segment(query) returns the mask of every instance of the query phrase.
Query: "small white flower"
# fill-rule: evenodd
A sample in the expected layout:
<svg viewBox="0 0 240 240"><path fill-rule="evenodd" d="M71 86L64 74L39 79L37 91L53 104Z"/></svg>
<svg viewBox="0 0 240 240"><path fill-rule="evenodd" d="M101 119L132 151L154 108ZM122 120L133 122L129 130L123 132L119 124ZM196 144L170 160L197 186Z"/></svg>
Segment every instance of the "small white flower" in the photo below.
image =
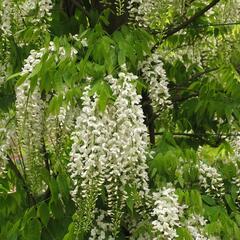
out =
<svg viewBox="0 0 240 240"><path fill-rule="evenodd" d="M84 47L88 47L88 45L87 38L83 38L81 41L82 46Z"/></svg>

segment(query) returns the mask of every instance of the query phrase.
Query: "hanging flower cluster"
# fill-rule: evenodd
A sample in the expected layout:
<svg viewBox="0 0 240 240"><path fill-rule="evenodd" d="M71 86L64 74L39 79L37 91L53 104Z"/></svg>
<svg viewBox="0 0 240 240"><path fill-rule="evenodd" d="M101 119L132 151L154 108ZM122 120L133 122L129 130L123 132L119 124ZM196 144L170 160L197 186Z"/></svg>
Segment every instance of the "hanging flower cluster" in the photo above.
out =
<svg viewBox="0 0 240 240"><path fill-rule="evenodd" d="M143 27L147 27L149 26L151 22L149 18L149 16L153 9L156 7L157 1L149 0L150 1L144 0L130 0L128 3L128 4L127 8L129 12L129 16L130 20L138 25L138 26Z"/></svg>
<svg viewBox="0 0 240 240"><path fill-rule="evenodd" d="M21 72L22 75L27 74L33 73L32 72L34 68L35 68L38 63L40 63L41 59L42 58L44 49L39 50L41 51L32 50L31 49L30 54L24 61L24 65Z"/></svg>
<svg viewBox="0 0 240 240"><path fill-rule="evenodd" d="M113 240L115 239L111 233L112 233L112 227L113 229L112 223L109 223L109 220L105 219L108 218L108 214L103 210L97 210L96 208L96 221L95 225L92 229L90 235L89 240Z"/></svg>
<svg viewBox="0 0 240 240"><path fill-rule="evenodd" d="M39 13L40 19L46 17L44 16L49 17L51 16L51 11L53 7L52 2L52 0L40 0L39 2L38 0L39 9Z"/></svg>
<svg viewBox="0 0 240 240"><path fill-rule="evenodd" d="M19 3L17 3L11 0L3 0L2 2L0 15L2 24L1 28L2 32L3 30L4 36L11 36L12 34L12 28L20 27L30 21L32 24L39 23L44 23L46 22L45 18L49 18L51 15L51 11L53 7L52 2L52 0L39 0L41 1L33 0L35 1L26 0ZM32 16L31 12L36 9L37 9L37 11L36 15ZM12 23L15 23L13 27ZM19 26L16 26L16 22L17 24Z"/></svg>
<svg viewBox="0 0 240 240"><path fill-rule="evenodd" d="M40 170L44 165L43 147L44 119L44 103L41 98L41 94L38 85L30 94L30 81L28 78L23 84L16 88L16 112L17 124L19 143L26 167L27 179L31 187L32 191L36 193L42 191L43 184L41 178L39 174ZM24 60L24 64L22 68L21 75L30 75L38 63L40 63L43 53L44 49L41 49L39 52L35 50L31 50L28 58Z"/></svg>
<svg viewBox="0 0 240 240"><path fill-rule="evenodd" d="M212 167L201 161L200 160L199 169L199 179L200 185L204 190L206 193L216 198L221 199L224 197L225 192L224 183L221 175L217 170L216 168Z"/></svg>
<svg viewBox="0 0 240 240"><path fill-rule="evenodd" d="M239 168L240 164L239 162L240 158L240 138L239 136L235 136L233 139L229 139L231 143L232 147L234 151L231 157L231 160L233 164L234 164L236 169L236 173L235 177L232 178L231 183L235 185L237 188L238 189L237 192L236 204L240 207L240 166Z"/></svg>
<svg viewBox="0 0 240 240"><path fill-rule="evenodd" d="M28 77L33 71L37 65L41 62L42 57L46 51L56 55L56 62L65 56L66 52L63 47L59 47L59 54L56 53L57 50L54 43L51 41L48 48L42 48L38 51L32 49L28 58L24 60L24 64L22 68L21 75L27 77L24 83L16 88L16 109L17 125L19 142L25 163L26 163L26 171L28 180L34 193L42 190L42 185L41 178L39 174L39 169L44 166L44 137L46 129L49 125L44 123L49 122L46 118L45 107L45 103L42 98L39 86L39 82L32 92L30 93L31 81ZM65 110L62 106L60 110L59 116L57 116L60 126L63 127L67 119ZM71 124L65 128L64 126L64 131L69 128L70 130ZM76 50L73 48L71 54L74 55ZM47 138L46 139L48 143L52 142ZM58 139L56 135L54 139Z"/></svg>
<svg viewBox="0 0 240 240"><path fill-rule="evenodd" d="M169 0L129 0L128 3L127 8L129 16L129 20L130 24L133 24L138 26L139 27L157 29L160 33L166 25L169 24L170 18L173 18L174 14L179 15L184 4L180 3L179 1Z"/></svg>
<svg viewBox="0 0 240 240"><path fill-rule="evenodd" d="M156 111L167 106L171 106L171 101L169 100L170 96L168 89L168 81L166 75L166 73L163 66L163 63L160 58L160 54L155 53L147 59L147 60L139 64L139 70L142 72L142 76L145 81L149 84L149 95L152 101L152 105L155 111Z"/></svg>
<svg viewBox="0 0 240 240"><path fill-rule="evenodd" d="M100 0L101 3L106 7L112 8L112 9L117 16L121 16L126 13L126 1L124 0L115 0L114 2L109 0Z"/></svg>
<svg viewBox="0 0 240 240"><path fill-rule="evenodd" d="M61 59L66 56L66 52L65 48L61 46L57 49L54 43L54 42L50 41L49 46L47 49L43 48L42 47L39 51L33 50L30 51L30 55L24 60L24 64L21 73L22 75L26 74L30 74L36 66L37 64L41 62L42 57L46 51L49 51L50 53L54 53L56 54L55 61L57 62ZM77 54L77 50L72 47L70 53L71 57L73 57Z"/></svg>
<svg viewBox="0 0 240 240"><path fill-rule="evenodd" d="M8 65L6 64L0 63L0 87L4 82L5 80L7 75L7 71Z"/></svg>
<svg viewBox="0 0 240 240"><path fill-rule="evenodd" d="M147 231L140 231L138 230L142 228L147 229L149 226L149 229L151 229L151 225L150 216L146 214L145 219L146 217L145 221L140 221L135 219L128 215L125 216L124 222L128 227L128 231L129 231L131 236L130 237L129 239L132 240L139 240L152 239L152 237L151 232Z"/></svg>
<svg viewBox="0 0 240 240"><path fill-rule="evenodd" d="M42 144L43 139L44 123L44 104L41 99L41 95L37 86L31 95L30 92L30 82L31 81L27 80L16 89L16 109L17 125L19 142L23 156L25 160L26 170L28 180L30 185L33 192L38 192L42 190L42 184L40 179L39 172L43 164ZM23 66L23 73L27 72L31 73L31 64L27 63L30 67Z"/></svg>
<svg viewBox="0 0 240 240"><path fill-rule="evenodd" d="M8 38L12 35L12 25L11 27L13 11L12 5L13 7L13 2L12 0L6 1L8 0L3 0L1 5L0 8L0 26L1 24L0 30L1 34L0 43L0 87L2 83L3 84L5 80L8 75L9 62L10 50L10 46Z"/></svg>
<svg viewBox="0 0 240 240"><path fill-rule="evenodd" d="M178 202L178 197L175 192L175 189L172 187L164 187L158 192L153 193L154 208L151 214L151 216L156 219L152 222L154 232L155 230L156 236L153 240L164 239L170 240L175 239L178 237L176 230L181 224L180 219L183 214L183 209L184 211L185 206L181 206Z"/></svg>
<svg viewBox="0 0 240 240"><path fill-rule="evenodd" d="M12 35L11 26L13 10L13 4L14 4L12 0L3 0L2 3L0 14L1 20L1 24L2 36L8 36Z"/></svg>
<svg viewBox="0 0 240 240"><path fill-rule="evenodd" d="M85 91L82 98L83 104L82 111L77 119L76 127L72 137L73 141L71 157L71 161L69 165L70 172L75 186L72 196L79 208L78 214L81 214L78 219L81 226L77 225L86 232L91 224L91 219L94 215L95 203L99 194L101 193L103 186L107 193L108 213L112 220L113 226L113 235L116 235L120 222L127 195L126 186L137 189L139 196L144 197L148 192L148 181L146 160L147 140L147 130L144 121L143 112L140 105L141 98L137 93L132 81L137 77L130 73L121 72L116 80L111 75L105 79L110 83L113 93L116 97L115 103L107 107L104 113L98 112L98 97L96 94L90 98L89 94L90 86L86 87Z"/></svg>
<svg viewBox="0 0 240 240"><path fill-rule="evenodd" d="M20 18L26 18L28 16L29 12L34 10L34 8L35 10L37 6L37 2L32 0L27 0L23 2L19 5L20 13Z"/></svg>
<svg viewBox="0 0 240 240"><path fill-rule="evenodd" d="M7 154L11 154L9 152L10 149L12 154L13 150L15 150L13 144L13 140L16 136L15 131L6 128L5 123L5 121L0 121L0 157L1 161L0 168L4 161L7 162Z"/></svg>
<svg viewBox="0 0 240 240"><path fill-rule="evenodd" d="M14 43L19 47L27 46L31 41L36 47L41 42L42 34L42 32L46 32L48 28L48 23L51 19L52 0L43 0L39 1L35 0L34 1L28 0L18 2L11 0L2 0L0 3L0 26L1 35L0 44L1 48L0 49L0 85L4 83L6 79L11 73L11 68L9 59L11 55L11 42L14 38ZM35 38L30 38L28 34L24 34L24 31L32 31L32 35ZM41 32L41 34L37 34L38 31ZM26 28L31 25L30 29Z"/></svg>
<svg viewBox="0 0 240 240"><path fill-rule="evenodd" d="M237 167L237 172L235 177L232 179L231 183L235 185L236 186L238 190L237 191L237 197L235 201L238 207L240 207L240 169L238 168Z"/></svg>
<svg viewBox="0 0 240 240"><path fill-rule="evenodd" d="M193 239L198 240L207 240L209 239L204 232L204 228L207 222L204 218L204 217L199 215L193 214L189 216L185 224L186 226L186 227L192 236Z"/></svg>

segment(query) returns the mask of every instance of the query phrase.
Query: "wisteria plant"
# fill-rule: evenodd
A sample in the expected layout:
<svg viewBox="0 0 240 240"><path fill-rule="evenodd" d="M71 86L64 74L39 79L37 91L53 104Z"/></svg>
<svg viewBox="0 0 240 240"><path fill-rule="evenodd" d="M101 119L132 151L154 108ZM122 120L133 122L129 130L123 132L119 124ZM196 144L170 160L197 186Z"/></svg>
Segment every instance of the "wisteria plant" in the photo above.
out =
<svg viewBox="0 0 240 240"><path fill-rule="evenodd" d="M0 198L0 240L209 240L240 240L240 37L240 0L0 0Z"/></svg>

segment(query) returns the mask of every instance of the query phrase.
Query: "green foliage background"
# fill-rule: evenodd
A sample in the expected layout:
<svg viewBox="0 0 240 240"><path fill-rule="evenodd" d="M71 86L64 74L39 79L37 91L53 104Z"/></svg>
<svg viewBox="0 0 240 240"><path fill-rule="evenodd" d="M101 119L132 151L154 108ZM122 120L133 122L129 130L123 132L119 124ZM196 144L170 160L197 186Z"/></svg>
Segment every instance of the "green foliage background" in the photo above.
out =
<svg viewBox="0 0 240 240"><path fill-rule="evenodd" d="M189 206L188 214L194 212L204 216L208 221L206 231L223 239L240 239L240 226L239 187L231 181L235 177L240 177L238 171L239 159L233 159L233 151L239 151L230 144L239 135L240 109L240 36L239 17L235 11L240 7L238 2L228 0L222 1L164 1L156 13L148 17L154 19L146 29L130 23L127 12L118 17L115 1L109 1L109 5L105 6L98 1L54 1L51 21L47 20L49 27L49 31L42 32L40 26L33 26L30 20L34 14L28 16L26 24L21 28L15 23L13 33L8 39L1 37L0 42L1 63L4 61L7 51L9 64L5 81L0 86L0 116L2 120L0 128L9 129L16 127L15 104L15 88L26 82L27 75L20 76L21 68L31 49L47 47L52 40L58 50L62 45L66 50L66 56L58 62L54 61L58 53L46 52L29 77L31 83L30 94L39 83L41 94L50 96L46 101L47 106L46 113L49 116L58 114L61 106L69 105L80 108L82 92L87 83L85 77L93 77L91 94L97 93L99 97L98 108L103 113L107 105L113 100L112 92L103 77L109 74L115 75L124 63L130 71L139 76L137 84L138 93L143 95L143 107L150 135L153 158L148 161L151 190L155 190L170 182L176 187L180 202ZM72 217L75 211L75 205L70 196L71 180L67 172L67 166L72 142L69 135L64 135L57 150L46 142L47 159L50 165L49 169L45 168L39 169L39 174L46 187L46 191L38 194L32 192L17 161L1 159L0 182L0 239L7 240L51 240L73 240L73 230ZM173 104L172 108L161 109L154 113L147 97L149 85L141 78L138 64L152 54L153 50L157 51L162 57L169 81L170 100ZM199 159L219 170L224 182L224 197L220 199L204 191L198 183L199 169ZM134 215L134 196L129 195L126 212ZM179 239L193 239L185 228L178 228ZM123 222L118 239L129 239ZM77 56L71 58L71 46L77 50ZM212 3L211 12L200 12ZM0 137L0 143L4 144L5 139L3 133ZM87 39L87 48L82 43L82 39ZM77 33L79 40L72 38ZM24 45L16 44L20 39ZM148 231L144 227L138 231ZM88 239L86 234L82 239ZM201 152L197 151L201 146Z"/></svg>

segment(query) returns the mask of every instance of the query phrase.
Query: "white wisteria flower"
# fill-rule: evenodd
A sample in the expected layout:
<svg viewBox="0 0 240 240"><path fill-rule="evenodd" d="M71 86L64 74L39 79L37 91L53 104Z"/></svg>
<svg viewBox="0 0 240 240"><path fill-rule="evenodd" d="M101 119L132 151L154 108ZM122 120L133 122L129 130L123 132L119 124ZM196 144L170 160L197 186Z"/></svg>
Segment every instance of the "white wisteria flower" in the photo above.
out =
<svg viewBox="0 0 240 240"><path fill-rule="evenodd" d="M106 219L108 216L107 212L103 210L95 209L96 215L97 215L95 225L91 230L89 240L112 240L116 239L111 234L113 226L112 223L108 223L110 222Z"/></svg>
<svg viewBox="0 0 240 240"><path fill-rule="evenodd" d="M151 22L150 18L150 14L155 7L156 5L156 1L152 0L129 0L127 8L129 12L129 17L131 21L141 27L147 27L149 26Z"/></svg>
<svg viewBox="0 0 240 240"><path fill-rule="evenodd" d="M30 81L26 80L23 84L16 88L16 108L17 128L17 132L19 140L20 147L22 152L26 167L27 178L31 187L32 191L36 193L42 191L42 182L40 179L39 173L44 164L42 148L43 144L44 120L44 104L41 98L41 94L38 87L36 87L32 94L29 96Z"/></svg>
<svg viewBox="0 0 240 240"><path fill-rule="evenodd" d="M43 100L39 85L41 79L38 79L37 85L30 94L30 89L31 81L29 77L34 70L41 61L44 54L48 51L56 56L56 62L64 56L61 51L54 52L56 48L54 43L50 41L49 47L40 49L39 51L33 50L30 51L30 55L24 60L24 64L22 68L21 75L26 75L26 81L16 88L16 106L17 128L18 137L20 146L26 166L27 177L33 192L37 192L42 191L42 182L39 173L41 168L44 167L44 160L45 149L43 136L46 130L52 124L45 124L45 103ZM61 128L64 129L65 135L71 129L70 118L66 117L68 110L62 107L58 116L58 120ZM69 126L66 127L66 123L68 120ZM61 49L65 51L64 47L60 47ZM48 123L51 121L48 118ZM73 49L73 56L75 53Z"/></svg>
<svg viewBox="0 0 240 240"><path fill-rule="evenodd" d="M199 178L200 186L204 189L205 193L206 193L216 198L221 199L224 197L225 192L224 183L221 175L217 170L215 167L208 165L202 161L200 161L199 166Z"/></svg>
<svg viewBox="0 0 240 240"><path fill-rule="evenodd" d="M205 218L204 220L204 217L196 214L191 214L188 218L185 224L186 226L186 227L192 236L194 240L207 240L209 239L207 235L204 232L204 226L205 226L207 222Z"/></svg>
<svg viewBox="0 0 240 240"><path fill-rule="evenodd" d="M149 85L149 95L151 99L153 108L156 111L166 106L171 106L171 101L169 100L170 96L168 88L168 82L165 70L163 66L163 62L161 61L160 56L159 54L154 53L145 61L139 64L139 70L141 71L143 78Z"/></svg>
<svg viewBox="0 0 240 240"><path fill-rule="evenodd" d="M71 161L69 164L69 169L75 188L71 193L77 205L80 200L85 201L84 208L80 214L83 214L82 219L83 228L87 228L91 221L89 218L94 216L86 216L88 211L93 213L96 199L101 192L103 185L107 192L108 213L114 223L113 230L116 234L117 228L120 223L123 208L126 204L126 187L132 187L137 189L139 196L143 198L149 191L146 158L146 153L148 145L147 129L144 123L144 117L140 102L141 98L137 93L132 81L136 80L136 76L130 73L124 72L120 72L118 78L107 76L106 79L110 84L116 99L112 105L108 105L104 113L98 112L98 97L96 94L91 97L89 96L90 86L87 86L82 97L83 105L82 110L77 120L75 130L72 135L73 142L71 156Z"/></svg>
<svg viewBox="0 0 240 240"><path fill-rule="evenodd" d="M175 190L173 187L169 186L170 187L164 187L157 192L154 192L153 195L154 207L151 213L151 215L155 220L152 221L153 231L157 234L154 238L154 240L162 239L163 238L169 240L176 239L178 236L176 230L181 224L181 223L180 219L183 214L183 209L184 211L185 206L178 203L178 197L175 192Z"/></svg>
<svg viewBox="0 0 240 240"><path fill-rule="evenodd" d="M11 0L3 0L2 3L0 14L1 20L1 29L3 32L3 37L6 36L11 36L12 34L11 28L13 27L11 26L12 20L13 8L14 2Z"/></svg>

